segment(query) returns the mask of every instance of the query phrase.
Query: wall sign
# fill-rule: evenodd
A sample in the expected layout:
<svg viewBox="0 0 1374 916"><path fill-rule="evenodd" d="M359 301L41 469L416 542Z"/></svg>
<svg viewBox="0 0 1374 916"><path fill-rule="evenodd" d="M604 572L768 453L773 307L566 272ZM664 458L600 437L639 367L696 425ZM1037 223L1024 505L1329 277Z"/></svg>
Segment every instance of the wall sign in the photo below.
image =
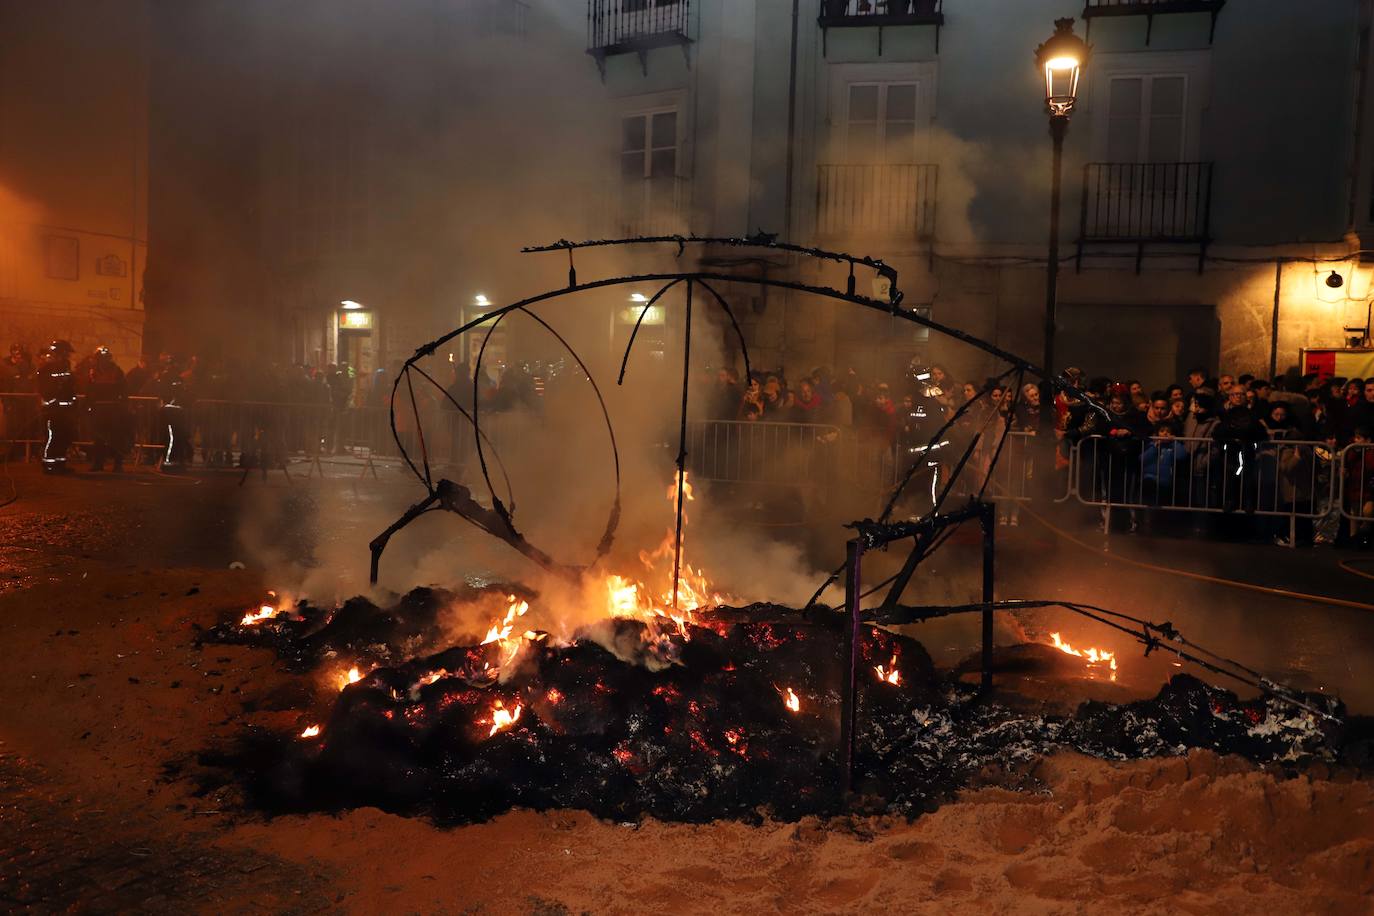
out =
<svg viewBox="0 0 1374 916"><path fill-rule="evenodd" d="M368 310L344 310L339 312L339 329L357 331L373 329L373 313Z"/></svg>

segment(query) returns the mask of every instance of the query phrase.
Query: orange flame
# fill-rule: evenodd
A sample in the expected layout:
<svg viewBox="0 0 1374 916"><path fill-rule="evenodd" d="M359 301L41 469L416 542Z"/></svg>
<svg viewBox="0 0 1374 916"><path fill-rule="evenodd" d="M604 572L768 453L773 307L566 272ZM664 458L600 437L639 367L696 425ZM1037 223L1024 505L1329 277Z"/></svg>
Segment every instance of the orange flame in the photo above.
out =
<svg viewBox="0 0 1374 916"><path fill-rule="evenodd" d="M317 737L321 732L321 727L318 725L310 725L303 730L300 735L300 738L305 739Z"/></svg>
<svg viewBox="0 0 1374 916"><path fill-rule="evenodd" d="M514 660L522 645L522 639L530 637L532 631L527 631L520 636L513 636L514 621L528 612L530 606L528 602L510 594L507 598L509 603L505 616L491 626L480 645L498 644L501 652L499 666L504 667Z"/></svg>
<svg viewBox="0 0 1374 916"><path fill-rule="evenodd" d="M900 684L900 672L896 667L898 656L894 653L886 667L881 665L875 666L874 670L879 680L886 683L896 686Z"/></svg>
<svg viewBox="0 0 1374 916"><path fill-rule="evenodd" d="M240 621L240 626L253 626L282 614L291 603L289 600L279 600L276 591L269 590L267 594L271 600L263 603L257 611L247 611Z"/></svg>
<svg viewBox="0 0 1374 916"><path fill-rule="evenodd" d="M360 681L364 675L357 666L353 666L345 673L340 675L338 681L339 690L343 690L347 687Z"/></svg>
<svg viewBox="0 0 1374 916"><path fill-rule="evenodd" d="M507 710L501 700L497 700L494 705L492 713L492 725L489 733L490 737L513 726L520 718L523 708L521 704L517 704L513 710Z"/></svg>
<svg viewBox="0 0 1374 916"><path fill-rule="evenodd" d="M252 626L264 620L270 619L278 613L277 609L267 604L263 604L258 612L247 612L240 622L240 626Z"/></svg>
<svg viewBox="0 0 1374 916"><path fill-rule="evenodd" d="M777 688L785 707L792 713L798 713L801 707L800 700L798 696L790 686L785 688Z"/></svg>
<svg viewBox="0 0 1374 916"><path fill-rule="evenodd" d="M683 557L674 588L671 564L675 554L677 536L675 523L666 532L658 547L651 551L640 551L639 558L648 574L667 576L669 584L660 592L626 576L611 574L604 578L607 613L613 617L638 619L652 624L670 623L681 636L688 636L687 625L696 622L695 612L727 603L731 599L716 592L704 572L691 566L686 560L686 537L683 538ZM682 490L684 504L695 499L688 475L683 473ZM677 479L675 475L666 492L669 501L676 505L678 490ZM682 520L684 531L690 520L684 508Z"/></svg>
<svg viewBox="0 0 1374 916"><path fill-rule="evenodd" d="M1058 632L1050 633L1053 646L1062 652L1077 657L1084 658L1091 665L1106 663L1110 669L1110 681L1116 681L1117 663L1114 653L1095 648L1080 650L1063 641Z"/></svg>

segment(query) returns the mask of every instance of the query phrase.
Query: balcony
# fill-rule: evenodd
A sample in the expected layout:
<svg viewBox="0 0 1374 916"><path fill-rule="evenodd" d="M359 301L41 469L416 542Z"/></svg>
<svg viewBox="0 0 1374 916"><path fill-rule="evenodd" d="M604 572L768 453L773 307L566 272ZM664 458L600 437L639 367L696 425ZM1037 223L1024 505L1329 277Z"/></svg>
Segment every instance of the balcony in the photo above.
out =
<svg viewBox="0 0 1374 916"><path fill-rule="evenodd" d="M680 45L685 53L692 40L689 36L690 0L588 0L588 52L595 60L604 79L606 57L633 52L639 56L642 70L647 74L647 55L650 50Z"/></svg>
<svg viewBox="0 0 1374 916"><path fill-rule="evenodd" d="M599 188L589 203L590 224L586 229L592 237L617 238L686 234L690 233L691 193L691 179L682 177L610 181Z"/></svg>
<svg viewBox="0 0 1374 916"><path fill-rule="evenodd" d="M1080 269L1086 243L1134 244L1137 248L1136 271L1140 271L1144 246L1151 243L1196 244L1200 246L1199 271L1205 261L1206 248L1210 240L1210 211L1213 171L1212 162L1163 162L1159 163L1090 163L1084 166L1084 172L1077 258Z"/></svg>
<svg viewBox="0 0 1374 916"><path fill-rule="evenodd" d="M878 53L882 54L883 27L931 25L935 27L935 51L939 51L940 30L944 23L943 0L820 0L818 23L822 29L823 43L823 57L828 50L828 29L834 28L877 27Z"/></svg>
<svg viewBox="0 0 1374 916"><path fill-rule="evenodd" d="M935 227L938 166L931 164L882 164L836 165L818 165L816 223L817 236L822 239L854 236L893 239L927 240L933 237Z"/></svg>
<svg viewBox="0 0 1374 916"><path fill-rule="evenodd" d="M1082 15L1087 24L1087 36L1091 35L1092 22L1096 18L1130 16L1144 16L1146 20L1145 45L1150 45L1154 15L1193 13L1205 13L1210 15L1209 45L1214 39L1217 18L1226 0L1085 0L1086 5Z"/></svg>

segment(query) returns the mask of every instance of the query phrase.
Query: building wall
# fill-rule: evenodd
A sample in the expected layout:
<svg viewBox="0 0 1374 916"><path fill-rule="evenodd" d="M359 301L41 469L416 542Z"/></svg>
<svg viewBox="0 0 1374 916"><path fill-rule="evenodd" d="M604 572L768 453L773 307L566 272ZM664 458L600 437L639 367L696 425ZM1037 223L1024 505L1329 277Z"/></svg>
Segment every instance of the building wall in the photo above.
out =
<svg viewBox="0 0 1374 916"><path fill-rule="evenodd" d="M0 33L6 36L4 53L0 55L0 339L37 347L56 337L68 338L82 353L104 343L126 364L141 352L144 320L143 278L148 252L148 7L142 2L59 0L41 3L0 1Z"/></svg>
<svg viewBox="0 0 1374 916"><path fill-rule="evenodd" d="M681 90L691 101L698 178L710 148L739 148L739 131L749 130L747 229L784 230L790 239L880 256L900 269L907 305L930 305L933 317L1035 359L1041 350L1050 145L1033 51L1060 16L1077 16L1083 8L1046 0L1010 4L996 0L946 0L938 50L933 26L890 27L877 28L819 28L815 0L799 5L796 86L789 86L792 4L786 0L756 0L726 14L719 4L704 0L696 8L692 67L683 66L678 48L649 52L646 74L633 54L610 61L606 93ZM1197 245L1148 245L1137 269L1135 245L1087 245L1081 273L1070 262L1061 276L1059 298L1067 321L1100 321L1115 303L1135 316L1155 305L1165 333L1165 310L1198 310L1189 327L1216 325L1209 359L1244 372L1269 370L1276 259L1288 259L1279 295L1278 370L1296 364L1301 347L1340 345L1349 316L1368 306L1369 277L1348 258L1357 246L1348 212L1355 185L1359 27L1366 3L1349 0L1311 5L1267 0L1222 10L1211 41L1207 14L1156 16L1147 46L1144 16L1094 20L1091 36L1093 51L1066 146L1061 254L1073 261L1084 163L1104 158L1107 79L1114 74L1186 71L1190 83L1184 157L1213 163L1209 256L1199 274ZM839 123L834 85L847 71L881 79L917 73L934 84L925 149L939 168L938 214L934 241L868 235L822 239L816 236L817 164L840 161L831 142ZM775 298L749 328L761 358L799 368L853 361L850 311L793 297ZM720 47L738 49L742 39L753 39L753 60L729 79L737 95L752 88L752 106L729 106L732 94L707 87L725 74ZM992 362L941 342L915 343L903 338L899 350L960 365L969 375L991 370ZM715 220L710 197L696 196L698 232L738 233L737 205ZM795 92L791 198L786 185L789 90ZM1312 279L1334 268L1352 280L1337 294ZM822 268L799 268L841 287L845 279ZM747 30L739 20L745 8L755 14ZM713 179L720 188L722 163L715 161ZM1108 320L1099 332L1117 332ZM1080 336L1095 329L1071 327Z"/></svg>
<svg viewBox="0 0 1374 916"><path fill-rule="evenodd" d="M587 52L587 3L582 0L473 0L472 4L403 0L382 7L359 0L281 4L256 0L245 54L260 82L260 105L241 115L254 121L257 260L264 276L256 313L270 317L270 347L278 360L330 358L329 327L339 299L354 298L376 309L383 363L454 325L479 291L497 303L563 284L567 267L559 257L518 255L532 241L618 235L605 188L619 173L620 119L630 112L678 110L677 166L686 202L664 230L735 236L760 230L882 258L899 268L906 304L1032 358L1041 353L1050 145L1033 53L1059 16L1079 16L1082 6L1055 0L946 0L944 29L908 27L874 28L820 30L817 0L799 2L793 84L792 0L697 0L691 4L690 45L607 56L602 73ZM1207 15L1158 16L1147 47L1144 18L1098 19L1091 34L1094 51L1066 143L1061 300L1079 338L1118 305L1133 315L1196 308L1199 329L1213 322L1211 358L1242 370L1268 369L1275 258L1289 259L1280 293L1279 369L1296 362L1299 347L1340 344L1346 319L1367 302L1368 278L1352 260L1333 260L1358 299L1332 304L1309 282L1314 260L1350 256L1350 202L1370 199L1370 141L1356 149L1358 38L1369 0L1306 4L1259 0L1225 6L1209 43ZM1073 265L1083 164L1102 156L1107 75L1163 67L1189 73L1188 155L1215 164L1210 246L1200 275L1197 245L1147 246L1138 266L1135 246L1089 245L1080 272ZM839 127L835 88L845 73L915 72L929 85L925 152L940 169L933 239L885 235L817 238L817 166L842 161L830 142ZM971 376L994 368L987 360L842 307L751 289L739 314L759 365L895 365L912 355L947 361ZM655 263L656 255L598 250L578 255L580 275L621 272ZM786 257L739 267L843 285L844 277ZM323 220L335 241L311 246ZM338 175L322 199L315 191L323 174ZM626 303L607 294L602 305L615 315Z"/></svg>

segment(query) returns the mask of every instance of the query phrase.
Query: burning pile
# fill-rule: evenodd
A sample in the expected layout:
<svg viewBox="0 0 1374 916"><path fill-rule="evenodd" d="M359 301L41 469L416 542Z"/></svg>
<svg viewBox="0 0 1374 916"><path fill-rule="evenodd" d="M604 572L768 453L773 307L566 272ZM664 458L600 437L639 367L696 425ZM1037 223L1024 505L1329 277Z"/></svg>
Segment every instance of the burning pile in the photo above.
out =
<svg viewBox="0 0 1374 916"><path fill-rule="evenodd" d="M829 611L799 612L769 605L715 610L695 622L615 617L564 640L522 628L539 599L490 588L460 594L420 588L385 610L357 598L331 613L302 603L247 626L234 621L213 632L212 638L273 644L294 667L316 670L328 685L341 687L330 710L306 714L290 733L251 732L233 753L217 759L243 781L254 804L268 811L331 810L367 804L455 823L484 819L513 807L586 809L606 818L699 821L720 818L794 817L837 810L841 620ZM980 699L971 685L937 673L919 642L871 628L862 643L857 788L879 809L908 815L933 808L989 768L1014 773L1058 746L1115 759L1171 753L1199 746L1270 762L1338 757L1342 739L1309 716L1263 700L1246 701L1180 674L1152 700L1121 706L1089 703L1071 718L1029 715ZM458 601L486 601L501 609L485 639L431 653L409 651L437 638L441 611ZM645 646L661 664L644 665Z"/></svg>
<svg viewBox="0 0 1374 916"><path fill-rule="evenodd" d="M480 820L513 807L582 808L606 817L701 821L719 818L793 817L838 810L843 616L822 608L801 612L770 605L729 608L704 575L675 553L676 531L671 529L657 549L640 553L640 575L608 574L585 583L578 600L592 608L593 624L557 634L536 627L553 613L539 595L520 588L416 589L386 609L358 597L332 610L276 597L211 631L213 640L270 646L295 670L317 672L333 708L309 713L288 733L250 733L238 749L221 758L259 806L270 811L334 809L368 804L454 822ZM1260 700L1248 701L1179 675L1153 700L1121 706L1086 703L1073 718L1029 715L987 701L954 675L939 676L921 644L885 630L867 627L860 648L859 726L855 786L879 810L910 814L931 808L989 768L1011 773L1058 746L1114 758L1176 753L1200 746L1262 760L1335 759L1342 739L1312 716ZM1118 661L1110 651L1073 647L1054 633L1053 647L1115 681ZM458 643L444 616L458 605L482 614L488 623ZM693 499L684 479L683 501Z"/></svg>

